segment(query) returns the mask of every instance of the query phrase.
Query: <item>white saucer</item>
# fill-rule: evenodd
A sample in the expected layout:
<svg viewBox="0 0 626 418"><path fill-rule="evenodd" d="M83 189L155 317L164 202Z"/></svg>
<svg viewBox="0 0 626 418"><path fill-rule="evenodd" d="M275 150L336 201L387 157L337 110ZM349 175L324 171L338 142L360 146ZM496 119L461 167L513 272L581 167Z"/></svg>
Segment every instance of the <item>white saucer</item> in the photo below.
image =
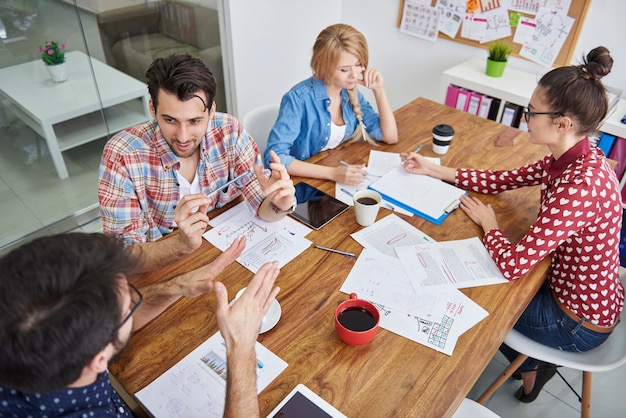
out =
<svg viewBox="0 0 626 418"><path fill-rule="evenodd" d="M272 329L278 322L281 316L282 312L281 306L278 301L274 299L262 321L260 327L259 333L261 334L266 332ZM233 306L232 305L240 296L244 292L246 288L244 287L236 294L235 298L231 301L229 305Z"/></svg>
<svg viewBox="0 0 626 418"><path fill-rule="evenodd" d="M263 319L261 324L259 333L261 334L266 332L272 329L278 322L281 316L282 311L279 303L275 298Z"/></svg>

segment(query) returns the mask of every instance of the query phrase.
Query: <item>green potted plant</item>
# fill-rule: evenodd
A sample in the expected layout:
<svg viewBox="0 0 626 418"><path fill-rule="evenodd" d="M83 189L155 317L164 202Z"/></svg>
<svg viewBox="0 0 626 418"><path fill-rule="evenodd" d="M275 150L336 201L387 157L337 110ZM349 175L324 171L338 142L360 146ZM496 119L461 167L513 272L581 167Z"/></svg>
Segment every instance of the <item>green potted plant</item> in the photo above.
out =
<svg viewBox="0 0 626 418"><path fill-rule="evenodd" d="M501 41L495 41L488 46L489 54L487 59L486 74L493 77L501 77L507 64L508 58L512 51L511 47L508 43Z"/></svg>
<svg viewBox="0 0 626 418"><path fill-rule="evenodd" d="M61 82L67 80L65 69L65 51L66 45L55 41L47 41L38 49L41 54L41 58L54 82Z"/></svg>

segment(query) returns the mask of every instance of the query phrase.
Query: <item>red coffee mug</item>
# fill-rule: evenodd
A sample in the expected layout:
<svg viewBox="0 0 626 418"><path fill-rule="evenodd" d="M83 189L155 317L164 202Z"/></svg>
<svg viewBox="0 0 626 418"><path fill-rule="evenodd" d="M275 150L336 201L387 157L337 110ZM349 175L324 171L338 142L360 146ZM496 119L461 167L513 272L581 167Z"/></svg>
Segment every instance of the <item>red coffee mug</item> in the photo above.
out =
<svg viewBox="0 0 626 418"><path fill-rule="evenodd" d="M341 303L337 308L335 314L335 326L338 336L346 343L350 345L360 345L368 343L373 339L377 332L380 317L378 309L372 303L358 298L356 293L351 293L349 299Z"/></svg>

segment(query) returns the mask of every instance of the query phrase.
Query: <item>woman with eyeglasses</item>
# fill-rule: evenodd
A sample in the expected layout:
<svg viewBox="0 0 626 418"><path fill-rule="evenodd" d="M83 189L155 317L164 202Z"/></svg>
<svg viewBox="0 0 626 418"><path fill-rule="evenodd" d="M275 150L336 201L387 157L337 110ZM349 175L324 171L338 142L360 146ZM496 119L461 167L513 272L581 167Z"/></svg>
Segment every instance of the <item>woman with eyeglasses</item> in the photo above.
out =
<svg viewBox="0 0 626 418"><path fill-rule="evenodd" d="M479 198L463 196L460 207L484 232L483 242L504 276L510 280L518 279L547 256L551 258L551 268L546 281L515 325L515 329L540 343L567 351L587 351L600 345L607 339L619 320L624 301L624 289L619 278L619 248L622 212L619 182L601 150L589 142L588 135L595 132L607 114L608 100L601 78L610 72L613 60L607 48L599 46L588 53L582 64L559 67L548 72L540 80L523 115L528 125L529 143L546 145L551 153L540 160L513 170L488 170L458 169L432 164L419 154L412 153L401 156L408 161L403 165L408 172L429 175L475 192L493 194L521 187L541 185L541 199L538 218L518 243L510 242L499 227L496 214L490 205L485 205ZM545 384L555 373L555 365L528 358L513 376L522 379L523 385L515 394L521 402L532 402ZM511 361L519 354L503 344L499 350Z"/></svg>

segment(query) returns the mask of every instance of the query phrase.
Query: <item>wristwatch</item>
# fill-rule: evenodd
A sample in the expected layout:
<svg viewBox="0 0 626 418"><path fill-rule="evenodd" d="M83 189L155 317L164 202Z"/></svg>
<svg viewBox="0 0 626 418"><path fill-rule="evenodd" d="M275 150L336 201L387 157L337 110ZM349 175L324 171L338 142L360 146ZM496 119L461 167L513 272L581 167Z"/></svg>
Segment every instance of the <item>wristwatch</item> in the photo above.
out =
<svg viewBox="0 0 626 418"><path fill-rule="evenodd" d="M270 206L275 213L278 214L290 214L294 212L296 208L297 204L297 200L295 196L294 197L292 206L288 209L287 210L283 210L278 207L270 200Z"/></svg>

